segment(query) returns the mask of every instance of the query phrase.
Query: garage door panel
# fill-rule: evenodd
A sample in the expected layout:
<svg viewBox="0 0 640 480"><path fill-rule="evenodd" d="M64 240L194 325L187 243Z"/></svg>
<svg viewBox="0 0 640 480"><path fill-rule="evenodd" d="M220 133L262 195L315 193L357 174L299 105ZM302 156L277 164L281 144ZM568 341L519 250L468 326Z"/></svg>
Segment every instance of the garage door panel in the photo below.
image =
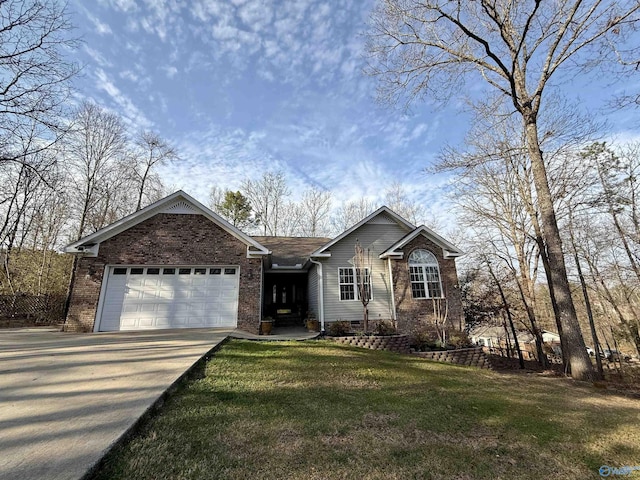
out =
<svg viewBox="0 0 640 480"><path fill-rule="evenodd" d="M171 328L171 324L168 319L164 318L159 318L156 324L157 327L161 329L164 328Z"/></svg>
<svg viewBox="0 0 640 480"><path fill-rule="evenodd" d="M135 318L122 317L120 321L120 325L122 330L129 328L133 328L136 327L137 323L137 319Z"/></svg>
<svg viewBox="0 0 640 480"><path fill-rule="evenodd" d="M147 301L152 301L154 302L162 299L162 292L155 290L152 291L144 291L143 290L141 299Z"/></svg>
<svg viewBox="0 0 640 480"><path fill-rule="evenodd" d="M237 320L238 294L238 282L237 267L206 267L112 267L109 271L101 312L100 330L120 330L203 327L224 326L235 327Z"/></svg>

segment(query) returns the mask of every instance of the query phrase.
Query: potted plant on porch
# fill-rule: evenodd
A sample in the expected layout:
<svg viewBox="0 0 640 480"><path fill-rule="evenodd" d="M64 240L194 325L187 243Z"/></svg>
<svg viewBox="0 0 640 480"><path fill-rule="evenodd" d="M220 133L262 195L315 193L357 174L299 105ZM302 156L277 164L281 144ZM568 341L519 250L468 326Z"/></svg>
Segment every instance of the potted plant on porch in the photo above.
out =
<svg viewBox="0 0 640 480"><path fill-rule="evenodd" d="M261 333L264 335L270 335L271 332L273 327L274 319L271 317L267 316L267 317L262 318L260 327L261 329Z"/></svg>
<svg viewBox="0 0 640 480"><path fill-rule="evenodd" d="M315 318L315 314L311 312L309 312L307 316L306 325L307 328L309 332L315 332L319 331L319 323L317 319Z"/></svg>

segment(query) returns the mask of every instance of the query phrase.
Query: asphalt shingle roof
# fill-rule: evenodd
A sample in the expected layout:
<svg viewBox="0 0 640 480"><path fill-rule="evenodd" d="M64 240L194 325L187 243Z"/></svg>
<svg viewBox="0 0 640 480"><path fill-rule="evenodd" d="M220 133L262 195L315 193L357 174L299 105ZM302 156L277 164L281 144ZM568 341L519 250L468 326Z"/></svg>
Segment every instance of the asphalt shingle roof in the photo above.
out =
<svg viewBox="0 0 640 480"><path fill-rule="evenodd" d="M318 237L292 237L270 236L252 236L252 238L272 251L272 263L281 266L294 266L297 264L304 264L309 258L310 254L324 245L329 242L332 238Z"/></svg>

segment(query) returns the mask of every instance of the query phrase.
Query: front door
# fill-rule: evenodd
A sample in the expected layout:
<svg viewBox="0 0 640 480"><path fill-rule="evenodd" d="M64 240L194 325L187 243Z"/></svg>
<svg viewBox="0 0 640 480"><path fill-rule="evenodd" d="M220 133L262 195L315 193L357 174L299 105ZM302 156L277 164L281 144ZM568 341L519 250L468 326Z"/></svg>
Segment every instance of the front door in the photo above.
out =
<svg viewBox="0 0 640 480"><path fill-rule="evenodd" d="M301 325L307 308L306 287L307 277L305 272L300 273L271 273L265 275L265 298L264 312L265 316L272 316L276 321L276 326Z"/></svg>

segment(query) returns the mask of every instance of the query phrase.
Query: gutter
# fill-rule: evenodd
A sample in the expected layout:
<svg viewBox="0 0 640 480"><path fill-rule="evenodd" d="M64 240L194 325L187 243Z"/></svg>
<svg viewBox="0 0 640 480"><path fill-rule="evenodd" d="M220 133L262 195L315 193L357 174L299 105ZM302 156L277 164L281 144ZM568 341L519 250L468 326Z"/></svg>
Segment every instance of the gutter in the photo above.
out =
<svg viewBox="0 0 640 480"><path fill-rule="evenodd" d="M319 313L321 328L321 333L324 334L325 332L324 303L323 275L322 267L322 263L311 258L309 258L310 262L318 266L318 305Z"/></svg>

